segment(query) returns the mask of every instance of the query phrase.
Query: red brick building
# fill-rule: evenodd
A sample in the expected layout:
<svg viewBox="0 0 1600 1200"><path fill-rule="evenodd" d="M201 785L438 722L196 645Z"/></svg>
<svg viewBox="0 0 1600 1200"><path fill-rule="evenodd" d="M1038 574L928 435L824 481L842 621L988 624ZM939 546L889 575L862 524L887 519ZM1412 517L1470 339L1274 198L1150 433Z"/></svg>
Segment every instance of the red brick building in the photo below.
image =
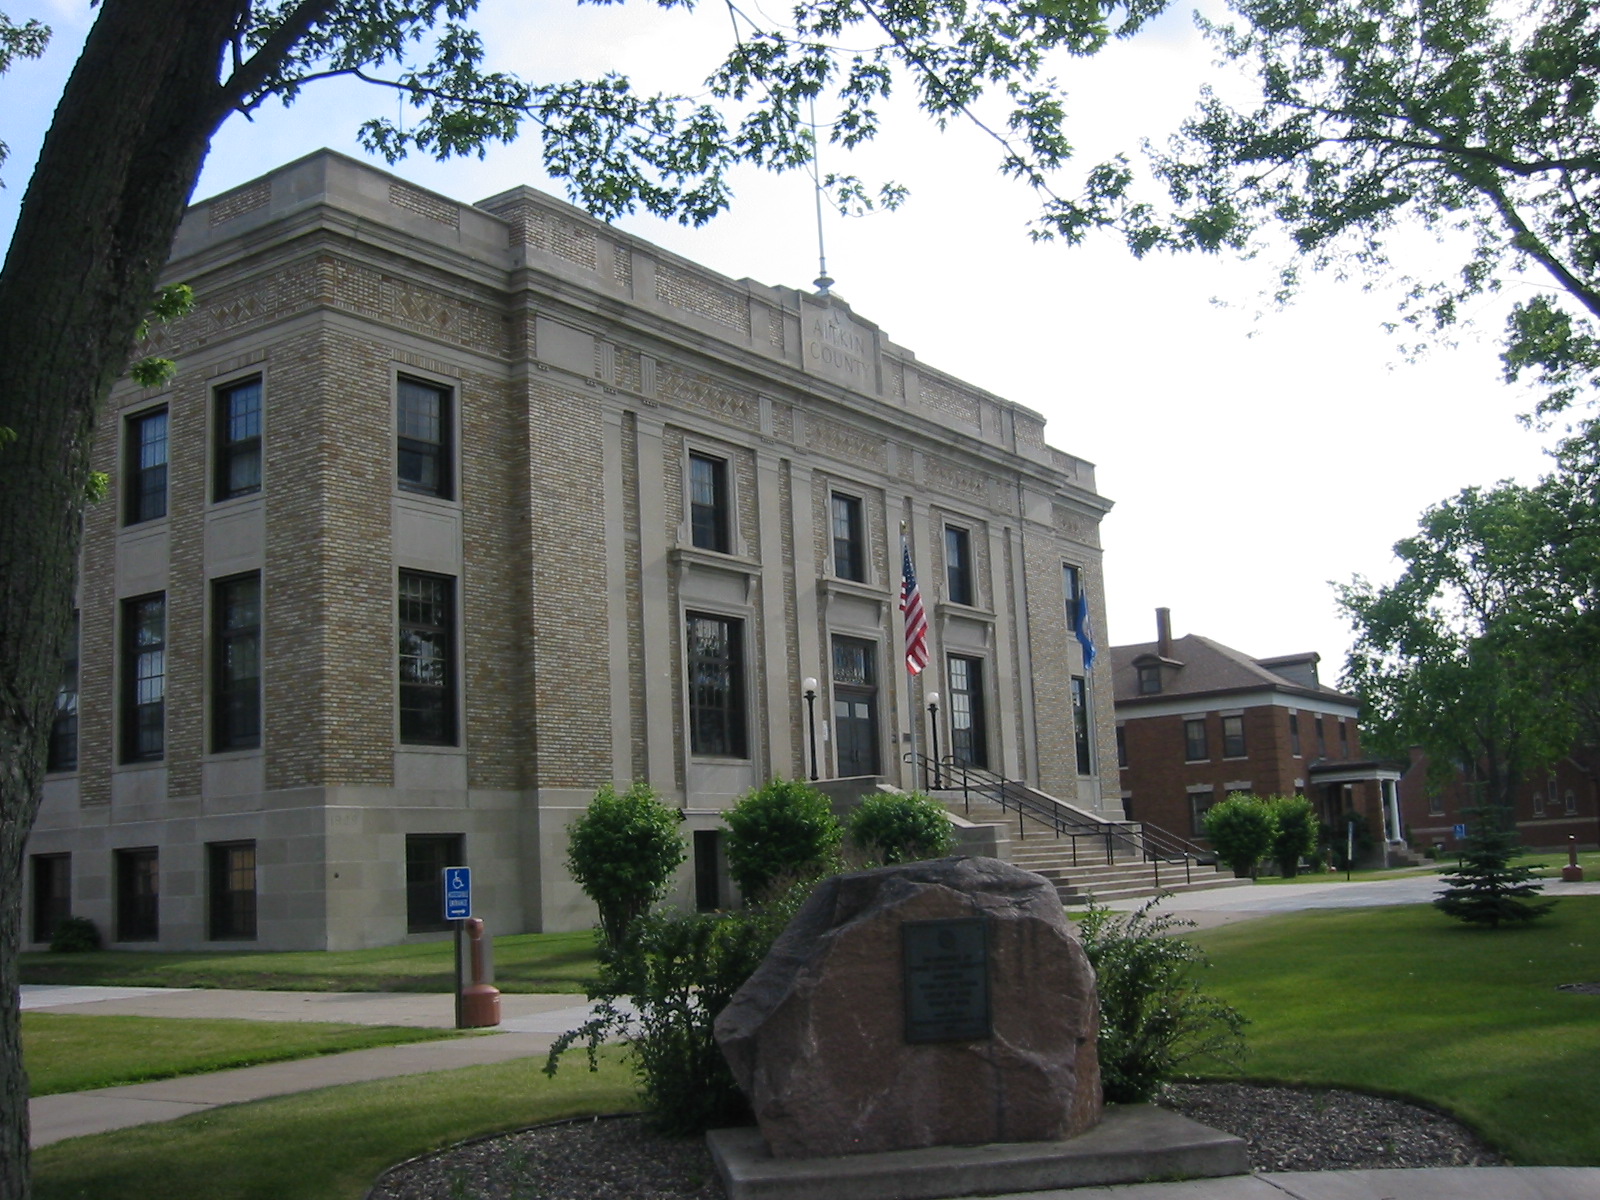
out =
<svg viewBox="0 0 1600 1200"><path fill-rule="evenodd" d="M1402 766L1362 757L1357 698L1323 685L1318 678L1319 655L1314 652L1258 659L1199 635L1172 636L1169 609L1157 609L1157 639L1153 642L1111 647L1118 749L1126 817L1202 842L1204 811L1230 794L1301 795L1311 798L1322 821L1333 823L1349 810L1363 814L1380 854L1402 842L1398 789Z"/></svg>
<svg viewBox="0 0 1600 1200"><path fill-rule="evenodd" d="M1571 835L1582 849L1600 846L1600 751L1578 750L1523 782L1514 804L1516 824L1522 842L1530 848L1564 850ZM1476 803L1472 786L1459 774L1444 786L1431 786L1427 776L1427 757L1418 749L1412 749L1411 762L1399 786L1403 819L1413 847L1435 846L1450 854L1462 844L1458 832L1471 821L1465 810Z"/></svg>

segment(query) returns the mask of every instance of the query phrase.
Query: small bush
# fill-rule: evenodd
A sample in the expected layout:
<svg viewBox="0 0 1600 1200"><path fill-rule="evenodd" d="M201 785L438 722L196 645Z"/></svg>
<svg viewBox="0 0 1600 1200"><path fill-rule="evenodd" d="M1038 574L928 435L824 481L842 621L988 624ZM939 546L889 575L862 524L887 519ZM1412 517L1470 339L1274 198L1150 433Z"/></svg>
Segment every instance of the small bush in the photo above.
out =
<svg viewBox="0 0 1600 1200"><path fill-rule="evenodd" d="M866 797L851 816L848 828L850 839L877 864L888 865L941 857L948 854L955 839L949 816L943 806L919 791L907 794L878 793Z"/></svg>
<svg viewBox="0 0 1600 1200"><path fill-rule="evenodd" d="M826 796L802 781L774 779L744 796L725 818L730 832L726 850L729 869L747 904L760 902L775 885L817 878L834 866L842 834Z"/></svg>
<svg viewBox="0 0 1600 1200"><path fill-rule="evenodd" d="M688 1135L748 1120L750 1109L712 1035L717 1016L761 962L810 889L801 886L780 894L771 903L718 914L648 913L634 923L623 951L602 964L602 978L589 995L597 1002L592 1019L555 1041L544 1070L554 1076L562 1053L579 1041L586 1043L591 1071L597 1069L597 1052L603 1041L620 1039L625 1043L643 1098L656 1123L669 1134Z"/></svg>
<svg viewBox="0 0 1600 1200"><path fill-rule="evenodd" d="M1146 1102L1187 1063L1203 1058L1235 1066L1244 1057L1244 1017L1232 1007L1201 991L1194 976L1208 964L1202 951L1171 931L1194 923L1166 914L1151 916L1160 896L1131 913L1119 914L1092 902L1081 924L1080 939L1097 977L1101 1018L1098 1049L1104 1099L1114 1103Z"/></svg>
<svg viewBox="0 0 1600 1200"><path fill-rule="evenodd" d="M56 925L49 947L52 952L67 953L77 953L101 950L101 939L97 928L91 919L77 916L67 916Z"/></svg>
<svg viewBox="0 0 1600 1200"><path fill-rule="evenodd" d="M1278 796L1270 799L1268 804L1274 825L1272 855L1285 879L1297 876L1299 860L1303 857L1310 858L1317 851L1318 825L1311 802L1303 797Z"/></svg>
<svg viewBox="0 0 1600 1200"><path fill-rule="evenodd" d="M1206 811L1203 821L1206 836L1216 851L1220 861L1231 868L1237 877L1253 877L1257 866L1272 850L1274 835L1273 815L1265 802L1253 795L1235 795L1225 799Z"/></svg>
<svg viewBox="0 0 1600 1200"><path fill-rule="evenodd" d="M619 796L609 784L600 788L583 815L570 825L567 864L572 876L599 909L602 934L608 948L623 944L630 924L663 897L677 869L687 856L680 828L681 815L661 804L648 784L639 781Z"/></svg>

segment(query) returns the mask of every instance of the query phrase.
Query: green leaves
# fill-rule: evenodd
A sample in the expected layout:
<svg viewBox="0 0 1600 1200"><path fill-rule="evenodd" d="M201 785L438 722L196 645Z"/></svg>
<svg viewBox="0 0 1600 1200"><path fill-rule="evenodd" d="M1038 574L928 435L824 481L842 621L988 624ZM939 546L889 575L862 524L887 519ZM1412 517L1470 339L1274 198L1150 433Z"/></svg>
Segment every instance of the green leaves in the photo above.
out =
<svg viewBox="0 0 1600 1200"><path fill-rule="evenodd" d="M1160 244L1177 249L1259 248L1278 232L1313 266L1380 276L1390 271L1390 238L1401 227L1420 227L1465 248L1463 265L1414 285L1401 306L1401 322L1426 339L1458 321L1465 300L1498 290L1533 267L1543 294L1514 313L1507 340L1506 375L1537 368L1537 379L1553 389L1542 409L1550 412L1570 403L1597 372L1591 329L1600 311L1600 16L1589 0L1535 0L1523 10L1488 0L1331 0L1313 5L1293 0L1230 0L1240 25L1202 24L1225 56L1255 71L1261 99L1254 109L1238 110L1208 93L1178 134L1151 158L1174 206L1161 220ZM1149 230L1128 231L1130 247L1143 254L1150 246ZM1572 328L1554 341L1558 315Z"/></svg>
<svg viewBox="0 0 1600 1200"><path fill-rule="evenodd" d="M725 817L729 830L727 853L729 869L747 904L760 902L773 890L821 876L834 866L842 832L824 795L801 780L774 779L745 795Z"/></svg>
<svg viewBox="0 0 1600 1200"><path fill-rule="evenodd" d="M1201 1059L1234 1066L1243 1060L1245 1019L1233 1008L1202 991L1195 976L1207 965L1203 952L1173 931L1192 924L1167 914L1152 915L1161 898L1155 898L1132 913L1115 913L1092 902L1080 925L1081 943L1096 973L1100 1008L1099 1059L1105 1100L1118 1103L1146 1102L1187 1064Z"/></svg>
<svg viewBox="0 0 1600 1200"><path fill-rule="evenodd" d="M1578 732L1574 680L1592 676L1597 659L1579 663L1571 626L1580 613L1578 590L1588 587L1561 551L1586 508L1593 514L1594 492L1573 491L1571 473L1560 472L1531 489L1506 483L1490 489L1471 488L1423 513L1417 533L1394 546L1404 568L1395 583L1379 588L1359 578L1340 590L1339 601L1357 637L1346 661L1345 684L1360 695L1376 750L1400 758L1412 744L1425 749L1437 782L1462 768L1482 775L1496 803L1511 803L1518 780L1568 752Z"/></svg>
<svg viewBox="0 0 1600 1200"><path fill-rule="evenodd" d="M608 220L637 209L699 225L729 205L728 173L742 162L781 172L815 162L811 112L821 106L828 142L851 150L880 132L880 108L898 79L937 123L970 119L995 138L1003 170L1036 188L1047 211L1034 230L1037 237L1123 221L1130 216L1117 195L1090 190L1059 218L1051 175L1070 157L1065 94L1048 72L1061 55L1092 55L1114 37L1128 37L1165 8L1168 0L893 0L808 0L780 16L732 6L733 38L704 85L711 100L695 98L695 89L644 96L619 77L563 80L536 77L545 64L528 62L526 75L488 70L482 37L471 24L477 0L332 0L321 7L285 1L247 11L226 93L246 113L275 95L291 103L305 85L329 76L352 75L402 93L412 111L410 118L374 117L360 127L362 145L392 163L416 150L445 160L535 132L547 172L567 181L570 198ZM898 202L903 190L891 182L874 188L844 174L824 182L842 212ZM1001 121L979 115L979 106L999 106ZM689 7L680 0L655 0L660 8Z"/></svg>
<svg viewBox="0 0 1600 1200"><path fill-rule="evenodd" d="M636 782L620 795L609 784L600 788L584 813L569 828L567 866L573 878L598 907L606 944L613 949L624 944L630 925L665 895L679 865L687 858L679 813L663 806L646 782Z"/></svg>
<svg viewBox="0 0 1600 1200"><path fill-rule="evenodd" d="M51 34L51 30L36 19L31 18L19 25L11 20L5 13L0 13L0 75L8 70L15 58L38 58L42 56ZM4 163L8 155L8 148L4 142L0 142L0 164Z"/></svg>
<svg viewBox="0 0 1600 1200"><path fill-rule="evenodd" d="M919 791L905 794L878 793L864 797L860 805L851 815L848 826L850 839L878 864L887 865L940 857L949 853L954 839L950 818L943 806Z"/></svg>

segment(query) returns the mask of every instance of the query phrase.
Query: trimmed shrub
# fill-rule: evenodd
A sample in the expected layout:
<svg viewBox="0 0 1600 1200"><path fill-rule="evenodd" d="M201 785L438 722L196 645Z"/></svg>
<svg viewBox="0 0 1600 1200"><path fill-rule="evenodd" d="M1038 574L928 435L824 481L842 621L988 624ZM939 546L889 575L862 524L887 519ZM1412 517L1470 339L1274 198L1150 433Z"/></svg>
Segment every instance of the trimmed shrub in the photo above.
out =
<svg viewBox="0 0 1600 1200"><path fill-rule="evenodd" d="M599 910L602 935L608 948L622 946L630 924L664 896L676 871L686 856L685 841L680 831L681 815L662 804L647 783L636 782L620 795L608 784L600 788L584 813L569 828L567 868Z"/></svg>
<svg viewBox="0 0 1600 1200"><path fill-rule="evenodd" d="M1316 854L1318 846L1318 825L1312 804L1303 796L1279 796L1269 799L1268 804L1274 824L1272 854L1283 877L1294 878L1298 872L1299 860L1303 857L1310 859Z"/></svg>
<svg viewBox="0 0 1600 1200"><path fill-rule="evenodd" d="M52 952L76 953L101 950L101 940L97 928L91 919L77 916L67 916L56 925L49 947Z"/></svg>
<svg viewBox="0 0 1600 1200"><path fill-rule="evenodd" d="M803 781L774 779L745 795L725 817L729 832L726 850L729 869L747 904L761 902L774 887L819 877L835 866L842 833L826 796Z"/></svg>
<svg viewBox="0 0 1600 1200"><path fill-rule="evenodd" d="M941 857L948 854L954 841L954 833L945 808L923 793L912 792L907 794L878 793L865 797L850 818L848 829L850 839L877 864L888 865Z"/></svg>
<svg viewBox="0 0 1600 1200"><path fill-rule="evenodd" d="M1208 809L1203 821L1206 836L1217 853L1219 861L1230 867L1238 877L1254 877L1257 866L1272 851L1274 836L1273 815L1266 803L1255 795L1234 795Z"/></svg>
<svg viewBox="0 0 1600 1200"><path fill-rule="evenodd" d="M1208 965L1203 952L1171 931L1194 924L1167 914L1152 916L1158 896L1131 913L1116 913L1091 901L1081 924L1081 942L1096 973L1101 1015L1098 1049L1104 1099L1114 1103L1145 1103L1186 1064L1199 1059L1235 1066L1243 1059L1245 1018L1232 1007L1201 991L1194 976Z"/></svg>
<svg viewBox="0 0 1600 1200"><path fill-rule="evenodd" d="M624 1041L644 1102L659 1127L672 1134L689 1135L750 1120L749 1104L738 1088L713 1036L715 1019L761 962L811 888L800 885L780 894L770 903L727 913L696 914L656 911L638 918L622 951L602 964L602 976L589 995L596 1003L591 1020L555 1041L544 1068L547 1075L555 1075L561 1054L580 1041L586 1044L591 1071L597 1068L597 1048L608 1040Z"/></svg>

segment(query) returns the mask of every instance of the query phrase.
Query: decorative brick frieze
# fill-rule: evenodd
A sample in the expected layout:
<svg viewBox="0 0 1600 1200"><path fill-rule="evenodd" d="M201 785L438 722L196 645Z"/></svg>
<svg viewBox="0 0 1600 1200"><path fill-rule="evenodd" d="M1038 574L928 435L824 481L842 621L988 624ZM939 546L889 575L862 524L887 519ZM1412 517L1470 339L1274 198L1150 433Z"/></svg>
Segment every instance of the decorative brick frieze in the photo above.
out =
<svg viewBox="0 0 1600 1200"><path fill-rule="evenodd" d="M718 381L707 375L686 371L674 364L661 362L656 365L656 384L659 397L684 406L701 409L747 429L760 429L760 403L757 394Z"/></svg>
<svg viewBox="0 0 1600 1200"><path fill-rule="evenodd" d="M958 390L943 380L924 372L919 372L919 399L923 405L935 412L955 419L972 426L977 426L980 419L979 403L976 397Z"/></svg>
<svg viewBox="0 0 1600 1200"><path fill-rule="evenodd" d="M390 205L454 229L460 230L461 206L431 193L396 180L391 184L388 192Z"/></svg>
<svg viewBox="0 0 1600 1200"><path fill-rule="evenodd" d="M888 397L892 400L904 401L905 395L905 374L903 364L897 359L885 357L883 361L885 366L885 386Z"/></svg>
<svg viewBox="0 0 1600 1200"><path fill-rule="evenodd" d="M928 454L925 458L925 483L928 488L948 496L971 500L988 502L988 481L986 476L979 471L963 467L943 457Z"/></svg>
<svg viewBox="0 0 1600 1200"><path fill-rule="evenodd" d="M807 444L809 448L833 457L867 465L879 471L885 470L887 459L887 443L883 438L871 432L813 415L806 419Z"/></svg>
<svg viewBox="0 0 1600 1200"><path fill-rule="evenodd" d="M658 259L656 263L656 296L661 302L695 314L748 338L750 331L750 314L747 295L718 284L707 274L693 273L668 260Z"/></svg>
<svg viewBox="0 0 1600 1200"><path fill-rule="evenodd" d="M215 198L209 203L208 222L213 228L245 214L270 204L272 193L272 182L270 178L263 178Z"/></svg>

